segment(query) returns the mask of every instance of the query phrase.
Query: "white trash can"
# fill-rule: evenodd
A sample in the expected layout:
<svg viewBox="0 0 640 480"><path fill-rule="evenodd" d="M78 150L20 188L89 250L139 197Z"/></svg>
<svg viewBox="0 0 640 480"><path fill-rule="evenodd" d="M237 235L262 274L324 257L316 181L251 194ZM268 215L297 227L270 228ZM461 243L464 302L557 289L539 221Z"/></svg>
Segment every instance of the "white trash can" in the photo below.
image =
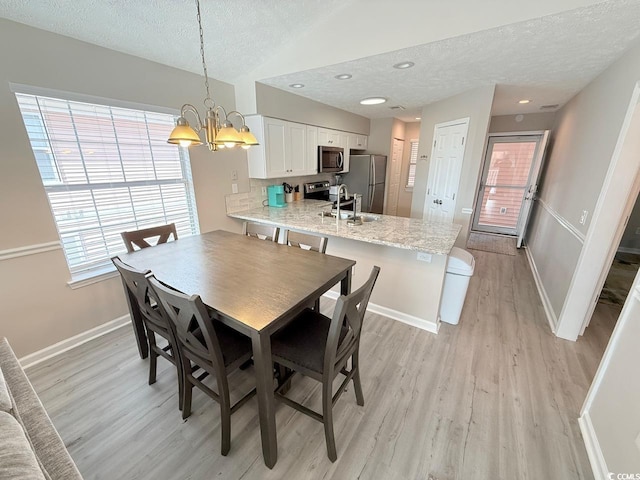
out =
<svg viewBox="0 0 640 480"><path fill-rule="evenodd" d="M440 310L440 316L442 321L454 325L458 324L465 299L470 279L474 272L475 264L475 259L469 252L460 248L453 247L448 258L442 296Z"/></svg>

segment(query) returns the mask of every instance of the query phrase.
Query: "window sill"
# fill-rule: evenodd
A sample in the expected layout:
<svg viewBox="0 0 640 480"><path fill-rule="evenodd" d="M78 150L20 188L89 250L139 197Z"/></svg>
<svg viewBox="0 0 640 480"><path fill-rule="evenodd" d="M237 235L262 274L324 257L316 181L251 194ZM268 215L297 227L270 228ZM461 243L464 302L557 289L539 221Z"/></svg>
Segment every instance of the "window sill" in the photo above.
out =
<svg viewBox="0 0 640 480"><path fill-rule="evenodd" d="M414 187L406 187L404 188L405 192L413 192Z"/></svg>
<svg viewBox="0 0 640 480"><path fill-rule="evenodd" d="M76 289L91 285L118 276L119 274L113 265L111 265L80 274L74 275L70 281L66 284L72 289Z"/></svg>

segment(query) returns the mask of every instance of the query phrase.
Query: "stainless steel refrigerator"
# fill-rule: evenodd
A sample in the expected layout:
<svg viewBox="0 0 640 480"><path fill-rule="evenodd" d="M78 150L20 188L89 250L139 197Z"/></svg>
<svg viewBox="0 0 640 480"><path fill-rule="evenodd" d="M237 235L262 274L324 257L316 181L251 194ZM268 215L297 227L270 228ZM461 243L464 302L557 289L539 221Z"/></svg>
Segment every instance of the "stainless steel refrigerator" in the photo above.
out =
<svg viewBox="0 0 640 480"><path fill-rule="evenodd" d="M348 187L349 194L357 193L362 195L362 211L366 212L382 214L384 204L386 173L386 167L387 157L382 155L350 155L349 160L349 172L343 175L343 181Z"/></svg>

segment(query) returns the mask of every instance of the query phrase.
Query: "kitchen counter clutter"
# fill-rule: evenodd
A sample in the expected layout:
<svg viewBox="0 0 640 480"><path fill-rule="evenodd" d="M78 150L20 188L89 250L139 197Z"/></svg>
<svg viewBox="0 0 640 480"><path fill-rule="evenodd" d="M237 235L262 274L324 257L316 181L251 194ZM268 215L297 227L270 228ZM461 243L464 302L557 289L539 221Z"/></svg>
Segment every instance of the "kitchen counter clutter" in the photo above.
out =
<svg viewBox="0 0 640 480"><path fill-rule="evenodd" d="M302 200L290 203L284 208L262 207L229 214L230 217L294 229L369 243L439 255L448 255L461 229L460 225L451 223L429 222L419 219L373 214L362 214L375 221L366 221L362 225L352 226L347 225L347 220L336 221L335 217L324 217L320 214L331 209L332 202L313 200Z"/></svg>

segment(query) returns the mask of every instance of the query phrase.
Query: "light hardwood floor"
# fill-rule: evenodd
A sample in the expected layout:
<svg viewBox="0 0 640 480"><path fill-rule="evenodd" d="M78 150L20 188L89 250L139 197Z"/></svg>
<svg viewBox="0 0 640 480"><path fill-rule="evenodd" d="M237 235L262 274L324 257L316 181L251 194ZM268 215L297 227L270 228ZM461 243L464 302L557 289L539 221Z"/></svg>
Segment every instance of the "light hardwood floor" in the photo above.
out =
<svg viewBox="0 0 640 480"><path fill-rule="evenodd" d="M491 479L593 479L577 422L578 414L613 327L605 315L596 315L583 338L574 343L558 339L551 334L523 251L511 256L476 251L477 269L471 283L461 322L457 327L444 324L437 336L374 314L368 314L360 350L365 407L357 407L351 384L334 409L338 461L332 464L326 456L323 425L281 404L277 408L279 459L273 470L268 470L262 461L256 403L253 399L232 417L232 446L228 457L220 457L219 408L207 396L195 391L192 416L184 423L177 408L176 377L169 363L159 360L158 382L152 386L146 385L148 362L139 359L130 327L121 329L68 352L27 372L81 472L88 479L338 479ZM316 409L320 406L320 385L310 379L296 378L290 395ZM231 377L236 397L251 387L252 368ZM323 301L323 309L330 312L333 303Z"/></svg>

